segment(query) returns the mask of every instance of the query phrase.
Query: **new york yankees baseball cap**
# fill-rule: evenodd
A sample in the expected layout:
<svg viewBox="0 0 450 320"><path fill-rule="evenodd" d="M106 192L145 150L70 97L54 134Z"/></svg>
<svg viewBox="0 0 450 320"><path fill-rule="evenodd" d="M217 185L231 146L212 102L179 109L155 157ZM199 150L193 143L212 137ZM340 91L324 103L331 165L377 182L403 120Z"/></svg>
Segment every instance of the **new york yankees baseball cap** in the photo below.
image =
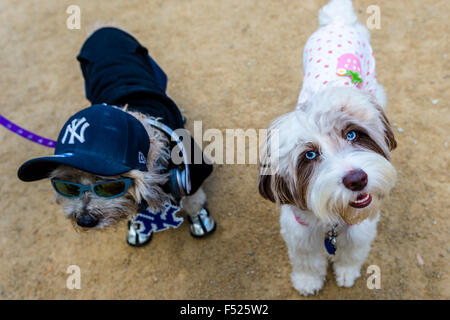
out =
<svg viewBox="0 0 450 320"><path fill-rule="evenodd" d="M147 171L146 160L150 145L150 139L143 125L136 118L116 107L104 104L96 104L80 111L71 117L65 124L59 134L54 155L32 159L22 164L18 171L18 177L24 181L33 181L47 178L52 170L63 164L72 167L97 175L110 176L121 174L134 169Z"/></svg>

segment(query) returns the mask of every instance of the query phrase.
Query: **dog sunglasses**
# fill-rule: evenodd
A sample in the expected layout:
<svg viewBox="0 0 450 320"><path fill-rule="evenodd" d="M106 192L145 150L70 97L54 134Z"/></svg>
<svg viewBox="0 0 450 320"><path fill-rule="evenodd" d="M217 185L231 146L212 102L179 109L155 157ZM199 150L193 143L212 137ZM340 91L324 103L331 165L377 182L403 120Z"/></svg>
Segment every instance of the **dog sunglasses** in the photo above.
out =
<svg viewBox="0 0 450 320"><path fill-rule="evenodd" d="M64 197L73 199L81 197L85 191L90 191L100 197L109 199L119 197L125 194L127 190L128 190L132 183L132 179L128 178L121 179L108 181L87 185L83 185L63 180L51 179L52 186L58 194Z"/></svg>

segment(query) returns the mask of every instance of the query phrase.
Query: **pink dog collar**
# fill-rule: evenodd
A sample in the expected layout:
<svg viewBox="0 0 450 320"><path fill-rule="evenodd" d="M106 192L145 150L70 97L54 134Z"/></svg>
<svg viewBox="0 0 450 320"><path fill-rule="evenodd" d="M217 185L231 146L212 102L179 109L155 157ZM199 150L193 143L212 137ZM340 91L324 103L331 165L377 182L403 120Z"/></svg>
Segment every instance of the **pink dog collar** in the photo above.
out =
<svg viewBox="0 0 450 320"><path fill-rule="evenodd" d="M295 214L294 210L291 209L295 219L300 225L304 226L308 226L310 225L300 220L300 218Z"/></svg>
<svg viewBox="0 0 450 320"><path fill-rule="evenodd" d="M291 209L292 212L296 221L301 225L304 226L309 226L309 224L304 222L301 220L300 219L295 213L294 210ZM355 224L348 224L348 226L352 226Z"/></svg>

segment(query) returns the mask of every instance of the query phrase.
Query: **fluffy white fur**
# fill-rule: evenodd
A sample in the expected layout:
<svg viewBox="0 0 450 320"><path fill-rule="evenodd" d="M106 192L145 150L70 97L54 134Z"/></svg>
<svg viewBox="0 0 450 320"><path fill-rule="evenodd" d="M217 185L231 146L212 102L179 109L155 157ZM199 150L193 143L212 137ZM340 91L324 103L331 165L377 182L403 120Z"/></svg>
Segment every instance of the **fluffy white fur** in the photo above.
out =
<svg viewBox="0 0 450 320"><path fill-rule="evenodd" d="M360 275L360 269L369 254L371 241L376 237L376 227L378 220L378 215L373 219L367 219L357 225L351 226L341 224L338 228L337 249L335 257L330 255L324 250L324 237L330 226L308 212L300 210L293 206L282 205L280 221L281 225L281 234L287 243L288 253L292 267L291 280L295 289L301 294L306 296L317 293L323 286L327 272L328 261L332 262L337 284L346 287L351 287ZM298 215L308 226L301 225L294 219L294 213Z"/></svg>
<svg viewBox="0 0 450 320"><path fill-rule="evenodd" d="M261 168L269 166L275 171L270 175L263 175L260 170L259 183L260 193L266 198L281 205L281 233L287 244L289 257L292 265L291 279L295 288L303 295L316 294L322 287L326 277L328 261L332 262L338 286L351 287L360 275L360 269L369 254L371 243L375 236L381 202L395 184L396 171L389 161L391 151L396 145L392 130L384 112L386 99L383 88L379 85L379 89L373 94L351 87L329 87L314 96L294 111L284 115L275 120L270 127L267 141L262 150ZM329 4L320 10L319 24L323 26L337 19L348 24L354 24L356 28L368 35L367 29L358 23L350 0L331 0ZM361 190L353 191L344 185L343 178L351 170L363 170L368 176L367 185ZM338 224L337 250L334 256L328 254L324 247L324 237L334 224ZM350 205L362 194L370 194L373 199L365 208L356 208ZM305 160L305 153L309 151L315 151L319 155L313 160ZM356 131L359 137L353 141L346 140L346 136L349 131ZM278 157L270 156L271 145L278 145ZM297 219L307 225L300 224Z"/></svg>

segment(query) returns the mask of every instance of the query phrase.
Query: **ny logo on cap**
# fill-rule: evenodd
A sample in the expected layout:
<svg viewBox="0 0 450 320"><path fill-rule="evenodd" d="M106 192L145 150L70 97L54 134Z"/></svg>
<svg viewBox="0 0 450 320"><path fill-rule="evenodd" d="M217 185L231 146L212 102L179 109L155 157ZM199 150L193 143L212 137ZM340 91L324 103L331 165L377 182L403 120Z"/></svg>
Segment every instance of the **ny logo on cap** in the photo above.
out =
<svg viewBox="0 0 450 320"><path fill-rule="evenodd" d="M143 153L139 151L138 155L138 159L139 163L144 164L146 164L146 159Z"/></svg>
<svg viewBox="0 0 450 320"><path fill-rule="evenodd" d="M70 133L70 137L68 143L70 144L74 144L74 138L76 138L80 143L84 143L85 142L84 133L86 129L90 125L86 120L84 117L80 119L73 119L71 123L67 125L65 133L61 141L63 145L64 144L66 140L68 133ZM78 128L80 128L79 133L78 135L77 131Z"/></svg>

